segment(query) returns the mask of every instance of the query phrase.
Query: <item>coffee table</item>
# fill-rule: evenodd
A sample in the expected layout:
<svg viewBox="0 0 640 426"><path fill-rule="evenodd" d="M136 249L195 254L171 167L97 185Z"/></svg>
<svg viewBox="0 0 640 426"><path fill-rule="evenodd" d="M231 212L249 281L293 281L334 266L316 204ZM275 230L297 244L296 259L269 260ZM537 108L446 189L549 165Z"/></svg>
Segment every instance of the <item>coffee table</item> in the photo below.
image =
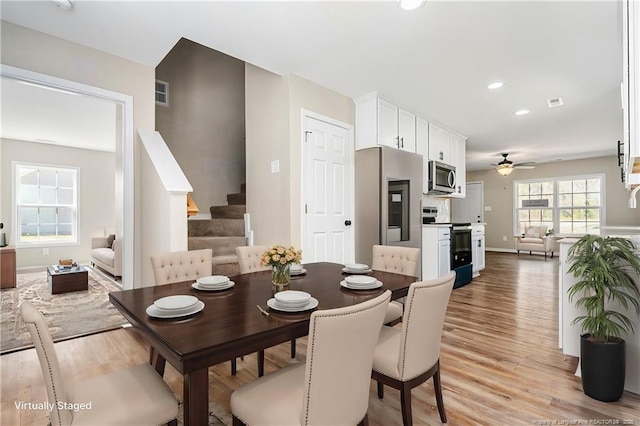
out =
<svg viewBox="0 0 640 426"><path fill-rule="evenodd" d="M47 267L47 275L48 287L52 294L57 294L76 291L88 290L88 270L83 266L78 266L67 269L62 269L57 265L52 265Z"/></svg>

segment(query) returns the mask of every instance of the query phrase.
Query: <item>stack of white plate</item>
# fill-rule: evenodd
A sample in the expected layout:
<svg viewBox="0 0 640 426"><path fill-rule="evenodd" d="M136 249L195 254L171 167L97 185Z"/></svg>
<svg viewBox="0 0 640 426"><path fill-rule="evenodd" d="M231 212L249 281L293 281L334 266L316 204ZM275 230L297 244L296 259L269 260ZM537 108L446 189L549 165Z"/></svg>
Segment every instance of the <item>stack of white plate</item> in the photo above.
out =
<svg viewBox="0 0 640 426"><path fill-rule="evenodd" d="M295 263L290 265L290 275L292 276L305 274L306 273L306 269L303 268L302 264L299 264Z"/></svg>
<svg viewBox="0 0 640 426"><path fill-rule="evenodd" d="M365 264L353 263L355 264L345 264L345 266L342 270L347 273L352 274L365 274L371 272L371 270L369 266Z"/></svg>
<svg viewBox="0 0 640 426"><path fill-rule="evenodd" d="M292 290L275 293L275 296L267 301L268 306L273 309L286 312L297 312L307 310L314 308L318 305L318 300L314 298L307 292Z"/></svg>
<svg viewBox="0 0 640 426"><path fill-rule="evenodd" d="M147 307L146 312L149 316L159 318L174 318L186 316L194 314L200 311L205 307L204 303L194 296L186 295L177 295L173 296L169 296L158 299L151 305Z"/></svg>
<svg viewBox="0 0 640 426"><path fill-rule="evenodd" d="M374 277L367 276L361 275L356 276L347 276L341 283L342 286L350 289L359 290L369 290L379 288L383 284Z"/></svg>
<svg viewBox="0 0 640 426"><path fill-rule="evenodd" d="M197 279L195 283L192 284L192 287L198 290L209 291L214 291L225 290L234 286L236 284L226 276L218 275L213 276L201 277Z"/></svg>

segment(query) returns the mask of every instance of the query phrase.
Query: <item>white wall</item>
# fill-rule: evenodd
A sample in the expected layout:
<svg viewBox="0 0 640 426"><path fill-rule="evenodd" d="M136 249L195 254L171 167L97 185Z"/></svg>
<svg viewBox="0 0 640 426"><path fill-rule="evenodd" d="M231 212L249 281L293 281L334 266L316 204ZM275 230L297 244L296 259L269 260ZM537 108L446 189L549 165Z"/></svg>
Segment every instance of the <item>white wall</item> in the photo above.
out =
<svg viewBox="0 0 640 426"><path fill-rule="evenodd" d="M155 72L154 68L143 65L93 49L89 48L3 21L0 30L1 50L0 63L101 88L123 94L133 96L134 129L155 129L155 105L154 94ZM134 158L134 212L124 212L134 216L134 235L125 235L124 238L134 238L134 283L141 281L141 261L148 261L150 253L141 251L141 241L144 237L140 232L140 223L145 214L154 214L153 210L148 213L140 202L140 152L139 139L135 135ZM116 175L122 170L119 155L116 159ZM18 251L17 258L22 255Z"/></svg>
<svg viewBox="0 0 640 426"><path fill-rule="evenodd" d="M14 213L11 208L12 200L12 162L27 162L51 165L78 167L80 170L79 243L74 245L49 246L49 255L43 255L42 247L34 248L18 248L16 259L18 268L41 266L57 263L59 259L68 258L83 262L90 261L91 237L104 236L106 230L115 228L116 207L114 202L115 186L115 154L106 152L58 146L47 144L10 140L2 140L1 149L1 201L5 209L1 213L8 235L10 244L15 244L18 231L13 225Z"/></svg>

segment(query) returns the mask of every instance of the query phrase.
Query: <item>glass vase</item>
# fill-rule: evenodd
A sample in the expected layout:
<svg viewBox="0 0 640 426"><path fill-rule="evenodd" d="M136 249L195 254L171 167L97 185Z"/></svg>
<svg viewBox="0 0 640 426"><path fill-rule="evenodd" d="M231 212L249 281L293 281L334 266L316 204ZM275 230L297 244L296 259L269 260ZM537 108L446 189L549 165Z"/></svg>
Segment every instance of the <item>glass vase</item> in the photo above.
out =
<svg viewBox="0 0 640 426"><path fill-rule="evenodd" d="M280 264L273 266L272 273L272 287L275 292L286 290L289 288L290 282L290 262L285 264Z"/></svg>

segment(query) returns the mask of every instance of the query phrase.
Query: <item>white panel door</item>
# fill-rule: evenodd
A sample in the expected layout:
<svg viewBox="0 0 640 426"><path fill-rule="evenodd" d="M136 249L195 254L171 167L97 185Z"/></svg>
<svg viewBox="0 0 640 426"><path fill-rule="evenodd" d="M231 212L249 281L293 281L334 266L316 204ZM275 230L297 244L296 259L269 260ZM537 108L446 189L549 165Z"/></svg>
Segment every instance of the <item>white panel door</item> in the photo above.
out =
<svg viewBox="0 0 640 426"><path fill-rule="evenodd" d="M351 226L353 202L353 145L350 129L307 116L305 122L304 169L304 191L302 199L305 204L305 213L303 223L303 263L327 261L345 264L354 260L354 244L353 227Z"/></svg>

